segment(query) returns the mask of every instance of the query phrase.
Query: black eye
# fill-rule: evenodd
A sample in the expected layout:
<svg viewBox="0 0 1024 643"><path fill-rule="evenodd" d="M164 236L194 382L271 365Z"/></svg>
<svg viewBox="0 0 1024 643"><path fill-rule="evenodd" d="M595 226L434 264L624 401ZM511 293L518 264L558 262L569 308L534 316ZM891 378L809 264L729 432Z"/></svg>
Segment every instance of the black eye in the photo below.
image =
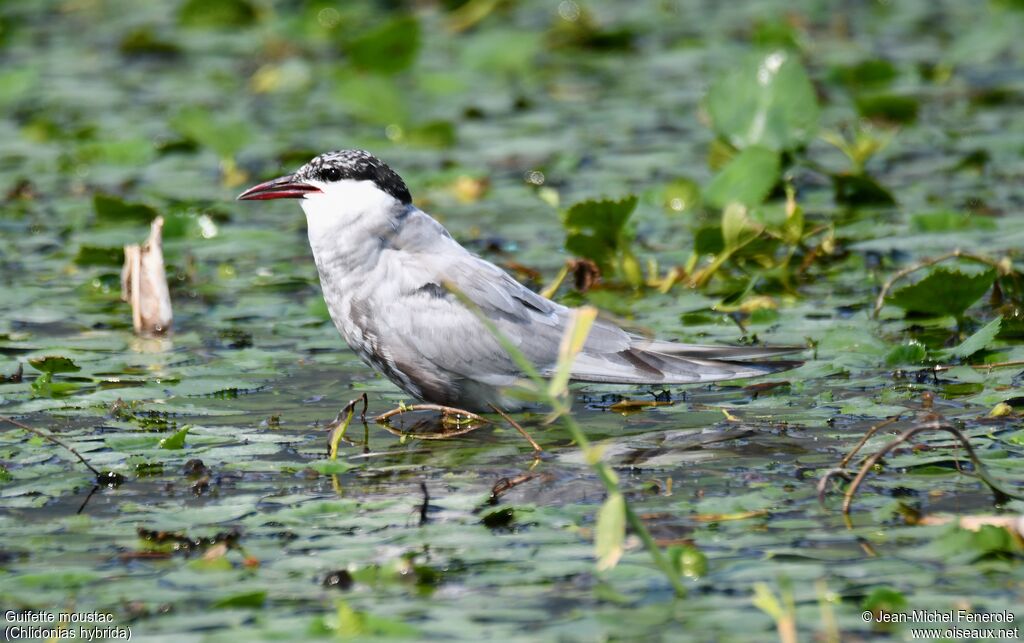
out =
<svg viewBox="0 0 1024 643"><path fill-rule="evenodd" d="M341 172L339 168L333 167L327 167L322 171L322 175L324 179L330 182L334 182L341 179Z"/></svg>

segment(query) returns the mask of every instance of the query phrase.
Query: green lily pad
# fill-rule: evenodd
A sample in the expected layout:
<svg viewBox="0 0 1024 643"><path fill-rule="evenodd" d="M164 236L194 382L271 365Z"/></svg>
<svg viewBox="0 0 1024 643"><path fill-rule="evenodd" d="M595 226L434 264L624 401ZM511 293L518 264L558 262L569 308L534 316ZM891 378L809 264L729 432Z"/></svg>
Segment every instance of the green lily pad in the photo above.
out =
<svg viewBox="0 0 1024 643"><path fill-rule="evenodd" d="M178 20L183 26L194 27L212 27L217 28L236 27L248 25L254 22L257 15L255 7L246 0L219 0L215 2L209 2L205 0L188 0L181 5L178 14Z"/></svg>
<svg viewBox="0 0 1024 643"><path fill-rule="evenodd" d="M891 303L911 313L960 316L989 290L996 278L996 271L992 269L976 273L967 273L957 269L941 266L933 269L926 277L915 283L901 288L893 292L889 299Z"/></svg>
<svg viewBox="0 0 1024 643"><path fill-rule="evenodd" d="M911 340L894 347L886 354L885 363L890 366L914 364L920 364L924 362L927 357L927 348L920 342L916 340Z"/></svg>
<svg viewBox="0 0 1024 643"><path fill-rule="evenodd" d="M267 592L262 590L257 591L249 591L236 594L223 598L213 603L212 607L216 609L243 608L259 608L263 606L267 598Z"/></svg>
<svg viewBox="0 0 1024 643"><path fill-rule="evenodd" d="M608 267L616 252L624 248L626 243L624 238L627 222L636 207L638 200L637 196L631 195L620 200L590 200L576 203L563 213L563 221L568 234L565 245L567 250L579 256L593 260L604 269Z"/></svg>
<svg viewBox="0 0 1024 643"><path fill-rule="evenodd" d="M179 450L184 448L186 440L186 437L191 427L186 426L168 437L161 439L158 444L159 448L171 450Z"/></svg>
<svg viewBox="0 0 1024 643"><path fill-rule="evenodd" d="M418 20L412 15L403 15L392 19L387 22L360 35L346 45L345 50L354 66L363 70L389 74L397 73L411 66L415 61L420 44L420 28Z"/></svg>
<svg viewBox="0 0 1024 643"><path fill-rule="evenodd" d="M1002 323L1002 318L998 317L987 324L962 342L958 346L942 352L942 356L947 359L952 358L965 359L976 353L989 347L995 340L1000 331Z"/></svg>
<svg viewBox="0 0 1024 643"><path fill-rule="evenodd" d="M706 103L714 130L736 147L743 148L753 145L759 145L776 151L792 149L806 143L816 134L820 110L814 89L804 67L792 52L779 50L746 58L715 81L709 90Z"/></svg>
<svg viewBox="0 0 1024 643"><path fill-rule="evenodd" d="M171 119L171 123L178 132L198 144L210 148L223 158L231 158L252 139L253 131L247 122L220 115L213 110L195 106L183 108Z"/></svg>
<svg viewBox="0 0 1024 643"><path fill-rule="evenodd" d="M96 217L98 223L108 225L131 224L148 224L160 214L153 208L145 204L127 202L115 196L97 193L93 198L93 206Z"/></svg>
<svg viewBox="0 0 1024 643"><path fill-rule="evenodd" d="M82 368L76 364L69 358L61 356L46 356L42 357L34 358L28 360L29 365L41 372L52 375L54 374L79 372Z"/></svg>
<svg viewBox="0 0 1024 643"><path fill-rule="evenodd" d="M888 86L898 75L896 68L891 61L883 59L869 59L850 65L839 66L833 69L831 77L851 91L858 92L867 89L876 89Z"/></svg>
<svg viewBox="0 0 1024 643"><path fill-rule="evenodd" d="M884 94L857 97L856 105L859 112L863 117L897 124L909 124L916 121L920 104L917 98L907 96Z"/></svg>

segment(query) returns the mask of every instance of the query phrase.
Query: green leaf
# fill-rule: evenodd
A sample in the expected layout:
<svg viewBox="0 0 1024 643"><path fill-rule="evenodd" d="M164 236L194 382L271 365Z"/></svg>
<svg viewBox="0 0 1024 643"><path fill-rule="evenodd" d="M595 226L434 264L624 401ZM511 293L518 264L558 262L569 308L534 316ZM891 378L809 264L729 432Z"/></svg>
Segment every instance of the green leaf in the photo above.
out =
<svg viewBox="0 0 1024 643"><path fill-rule="evenodd" d="M705 102L714 130L736 147L743 148L753 145L760 145L778 151L796 148L812 139L818 128L819 108L814 88L803 66L792 53L779 50L763 55L752 56L734 66L712 84Z"/></svg>
<svg viewBox="0 0 1024 643"><path fill-rule="evenodd" d="M876 587L863 599L862 606L863 609L871 612L884 612L889 613L902 612L907 608L908 604L907 600L903 593L890 587Z"/></svg>
<svg viewBox="0 0 1024 643"><path fill-rule="evenodd" d="M750 218L745 207L738 203L730 203L722 213L721 222L721 229L725 252L731 253L748 243L759 235L764 227Z"/></svg>
<svg viewBox="0 0 1024 643"><path fill-rule="evenodd" d="M835 67L831 74L832 79L843 85L849 90L855 92L870 88L875 89L887 86L897 77L897 71L894 65L886 59L870 59L851 65Z"/></svg>
<svg viewBox="0 0 1024 643"><path fill-rule="evenodd" d="M158 444L159 448L171 450L179 450L184 448L186 437L191 427L186 426L169 436L160 440Z"/></svg>
<svg viewBox="0 0 1024 643"><path fill-rule="evenodd" d="M397 620L387 618L356 610L343 601L339 601L333 621L328 627L334 630L337 636L344 639L381 638L404 638L415 637L419 635L418 630L412 626Z"/></svg>
<svg viewBox="0 0 1024 643"><path fill-rule="evenodd" d="M380 75L344 73L337 76L335 80L335 97L351 115L368 123L386 125L406 123L409 119L405 95L392 79Z"/></svg>
<svg viewBox="0 0 1024 643"><path fill-rule="evenodd" d="M207 573L231 572L234 568L230 561L224 556L218 556L210 559L205 558L199 558L188 562L188 567L196 571Z"/></svg>
<svg viewBox="0 0 1024 643"><path fill-rule="evenodd" d="M353 466L345 461L334 459L335 460L328 459L311 462L308 467L323 475L340 474L350 470Z"/></svg>
<svg viewBox="0 0 1024 643"><path fill-rule="evenodd" d="M675 569L682 575L692 578L698 578L705 575L707 571L707 558L705 554L695 547L691 545L684 546L675 546L669 547L666 553Z"/></svg>
<svg viewBox="0 0 1024 643"><path fill-rule="evenodd" d="M946 359L955 358L964 359L968 358L975 353L985 349L993 342L1000 331L1002 322L1002 317L997 317L969 337L956 347L941 352L942 357Z"/></svg>
<svg viewBox="0 0 1024 643"><path fill-rule="evenodd" d="M544 42L542 33L527 30L506 28L481 31L464 39L464 43L461 47L461 56L464 67L505 75L526 74L534 68L534 60L541 50Z"/></svg>
<svg viewBox="0 0 1024 643"><path fill-rule="evenodd" d="M991 269L978 273L970 274L946 267L936 267L922 280L893 292L889 301L908 312L936 315L951 315L959 318L969 307L986 293L992 285L996 277L996 271Z"/></svg>
<svg viewBox="0 0 1024 643"><path fill-rule="evenodd" d="M624 550L626 511L625 499L620 492L612 492L602 505L598 512L595 530L595 552L598 570L605 570L614 567L620 559Z"/></svg>
<svg viewBox="0 0 1024 643"><path fill-rule="evenodd" d="M893 205L897 202L890 191L879 183L872 177L866 174L848 174L844 173L832 175L834 193L836 202L840 204L854 206L888 206Z"/></svg>
<svg viewBox="0 0 1024 643"><path fill-rule="evenodd" d="M862 117L897 124L910 124L916 121L919 108L919 100L913 97L884 94L880 95L862 96L855 100L858 111Z"/></svg>
<svg viewBox="0 0 1024 643"><path fill-rule="evenodd" d="M457 138L455 125L451 122L438 120L425 123L408 128L404 131L400 141L411 146L438 148L445 148L452 147L456 142Z"/></svg>
<svg viewBox="0 0 1024 643"><path fill-rule="evenodd" d="M229 608L259 608L263 606L266 601L267 596L267 592L262 590L239 593L229 596L219 600L213 603L212 607L220 609Z"/></svg>
<svg viewBox="0 0 1024 643"><path fill-rule="evenodd" d="M219 28L248 25L253 23L256 18L256 11L253 5L245 0L218 0L214 2L207 0L187 0L181 7L178 14L179 23L185 26L194 27L215 27Z"/></svg>
<svg viewBox="0 0 1024 643"><path fill-rule="evenodd" d="M950 211L938 211L916 214L911 217L911 223L914 230L924 232L946 232L973 229L995 230L996 225L993 219L988 217L973 215L969 213Z"/></svg>
<svg viewBox="0 0 1024 643"><path fill-rule="evenodd" d="M26 67L11 67L0 71L0 105L9 105L17 102L28 95L38 82L38 72L34 69Z"/></svg>
<svg viewBox="0 0 1024 643"><path fill-rule="evenodd" d="M93 207L98 224L105 225L128 224L148 224L158 216L158 212L150 206L140 203L127 202L115 196L98 193L93 196Z"/></svg>
<svg viewBox="0 0 1024 643"><path fill-rule="evenodd" d="M670 213L681 213L694 210L701 205L701 191L699 185L693 180L686 178L678 178L669 182L664 188L662 195L663 208Z"/></svg>
<svg viewBox="0 0 1024 643"><path fill-rule="evenodd" d="M726 203L737 202L749 206L758 205L766 198L780 178L780 160L778 152L759 146L752 146L743 150L724 166L722 170L713 179L705 191L705 198L708 203L719 208L725 207Z"/></svg>
<svg viewBox="0 0 1024 643"><path fill-rule="evenodd" d="M886 365L891 366L910 364L920 364L927 358L927 349L922 343L916 340L910 340L891 349L887 354L885 358Z"/></svg>
<svg viewBox="0 0 1024 643"><path fill-rule="evenodd" d="M62 373L69 373L78 372L82 369L69 358L61 356L46 356L44 357L33 358L28 360L29 365L39 371L50 375Z"/></svg>
<svg viewBox="0 0 1024 643"><path fill-rule="evenodd" d="M71 382L53 382L51 374L46 373L34 381L31 386L34 393L38 396L56 398L67 396L82 388L83 384Z"/></svg>
<svg viewBox="0 0 1024 643"><path fill-rule="evenodd" d="M638 203L638 199L634 194L619 200L589 200L574 204L563 214L563 223L568 232L566 248L575 255L593 260L604 269L608 269L617 252L625 245L625 225Z"/></svg>
<svg viewBox="0 0 1024 643"><path fill-rule="evenodd" d="M395 18L373 29L367 31L348 43L345 49L353 65L362 70L388 74L396 73L408 68L414 63L420 44L420 28L418 20L412 15L403 15Z"/></svg>
<svg viewBox="0 0 1024 643"><path fill-rule="evenodd" d="M252 137L252 130L246 121L229 119L204 108L194 106L182 109L171 120L171 124L177 132L198 144L210 148L222 158L232 158Z"/></svg>

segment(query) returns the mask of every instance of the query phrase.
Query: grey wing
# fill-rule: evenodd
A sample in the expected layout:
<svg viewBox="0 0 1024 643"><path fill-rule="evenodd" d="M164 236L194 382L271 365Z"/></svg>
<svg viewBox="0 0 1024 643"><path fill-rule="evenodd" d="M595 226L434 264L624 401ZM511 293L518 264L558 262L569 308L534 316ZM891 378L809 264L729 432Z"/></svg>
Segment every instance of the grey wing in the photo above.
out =
<svg viewBox="0 0 1024 643"><path fill-rule="evenodd" d="M456 289L472 302L543 374L549 375L554 369L562 336L569 319L570 310L531 291L493 264L467 253L461 256L444 258L444 268L436 272L441 283L420 289L416 332L408 335L417 339L407 348L432 364L453 374L498 386L509 385L521 376L520 370L487 327L446 289ZM748 377L775 372L796 366L796 362L751 363L744 360L795 352L793 348L702 346L652 340L628 333L609 321L599 318L592 328L582 352L577 356L572 373L573 379L581 381L645 384L676 384Z"/></svg>
<svg viewBox="0 0 1024 643"><path fill-rule="evenodd" d="M572 378L579 381L644 384L679 384L751 377L790 369L801 363L793 361L753 362L747 360L792 353L802 349L791 347L770 348L743 346L701 346L654 340L628 333L608 320L597 319L592 327L583 349L574 362ZM561 339L569 320L570 310L527 289L495 266L474 257L475 262L459 264L453 272L454 284L490 318L531 360L544 375L553 372Z"/></svg>
<svg viewBox="0 0 1024 643"><path fill-rule="evenodd" d="M497 386L509 385L521 377L521 371L493 334L474 312L464 305L452 291L457 291L471 302L496 326L497 330L543 371L547 371L555 361L568 310L536 294L520 284L499 268L466 252L463 256L436 256L426 259L432 266L420 272L431 279L408 294L404 310L395 314L394 318L411 318L414 324L408 333L396 333L396 340L404 344L403 352L451 374Z"/></svg>

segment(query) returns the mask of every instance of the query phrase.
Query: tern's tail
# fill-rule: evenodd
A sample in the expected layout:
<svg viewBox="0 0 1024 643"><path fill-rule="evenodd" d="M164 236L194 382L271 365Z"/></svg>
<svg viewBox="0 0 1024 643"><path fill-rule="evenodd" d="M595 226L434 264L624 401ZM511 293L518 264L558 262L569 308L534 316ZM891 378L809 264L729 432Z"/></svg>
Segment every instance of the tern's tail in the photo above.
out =
<svg viewBox="0 0 1024 643"><path fill-rule="evenodd" d="M596 352L585 350L577 356L572 373L572 379L579 381L640 384L684 384L753 377L791 369L801 365L803 361L783 360L756 362L749 360L795 353L804 350L800 347L748 347L687 345L663 341L646 341L639 339L630 348L613 353Z"/></svg>

